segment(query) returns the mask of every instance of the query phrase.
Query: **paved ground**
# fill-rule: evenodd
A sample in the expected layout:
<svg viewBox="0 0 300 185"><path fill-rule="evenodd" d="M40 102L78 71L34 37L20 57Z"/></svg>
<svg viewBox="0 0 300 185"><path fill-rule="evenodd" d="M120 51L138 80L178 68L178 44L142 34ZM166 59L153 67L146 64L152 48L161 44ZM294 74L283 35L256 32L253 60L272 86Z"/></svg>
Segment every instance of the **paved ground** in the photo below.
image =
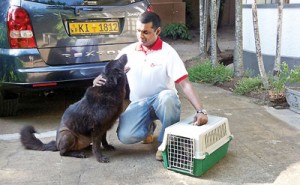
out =
<svg viewBox="0 0 300 185"><path fill-rule="evenodd" d="M202 177L194 177L185 175L165 169L162 162L155 161L155 153L157 149L157 143L147 145L143 144L127 145L122 144L117 140L114 127L110 132L108 140L118 149L114 152L105 151L106 155L110 156L111 162L106 164L97 163L94 156L84 159L61 157L58 152L43 152L24 150L19 141L17 132L24 123L35 125L43 134L39 135L44 142L54 139L54 130L58 123L61 115L72 94L67 94L60 100L47 100L44 107L40 102L34 102L28 107L20 107L23 111L19 117L0 119L0 184L7 185L74 185L125 184L132 185L141 184L158 185L163 184L186 185L207 184L211 185L226 184L256 184L295 185L300 183L300 132L299 125L300 115L287 110L276 110L254 104L249 98L238 96L217 87L203 84L194 84L209 114L228 118L231 132L234 136L226 156L209 170ZM191 115L195 112L180 91L180 97L182 101L182 119ZM191 51L189 56L194 56L196 45L188 45ZM29 109L37 111L39 116L32 118ZM287 117L294 117L288 121ZM155 133L157 135L158 128Z"/></svg>

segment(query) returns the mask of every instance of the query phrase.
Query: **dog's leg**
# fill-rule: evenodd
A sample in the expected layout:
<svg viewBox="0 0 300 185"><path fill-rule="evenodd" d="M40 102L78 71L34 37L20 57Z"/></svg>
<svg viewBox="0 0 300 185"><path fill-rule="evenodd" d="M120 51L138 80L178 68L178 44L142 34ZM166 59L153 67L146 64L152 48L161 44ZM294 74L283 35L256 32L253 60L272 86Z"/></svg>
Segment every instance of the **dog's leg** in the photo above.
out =
<svg viewBox="0 0 300 185"><path fill-rule="evenodd" d="M102 141L102 146L107 150L113 151L114 149L115 151L115 147L111 145L108 144L106 136L107 134L107 132L105 132L102 137L101 143Z"/></svg>
<svg viewBox="0 0 300 185"><path fill-rule="evenodd" d="M58 147L60 151L60 155L63 156L67 156L79 158L86 158L87 156L85 152L81 150L73 150L76 148L76 144L77 145L75 136L74 136L69 132L62 132L59 134L61 134Z"/></svg>
<svg viewBox="0 0 300 185"><path fill-rule="evenodd" d="M87 158L87 154L83 151L79 150L75 151L68 151L62 154L62 152L60 152L61 156L66 156L78 158Z"/></svg>
<svg viewBox="0 0 300 185"><path fill-rule="evenodd" d="M92 141L93 139L93 144L92 146L94 155L95 155L98 162L107 163L109 162L109 158L103 155L101 149L101 144L102 138L104 134L103 132L98 133L94 132L93 134Z"/></svg>

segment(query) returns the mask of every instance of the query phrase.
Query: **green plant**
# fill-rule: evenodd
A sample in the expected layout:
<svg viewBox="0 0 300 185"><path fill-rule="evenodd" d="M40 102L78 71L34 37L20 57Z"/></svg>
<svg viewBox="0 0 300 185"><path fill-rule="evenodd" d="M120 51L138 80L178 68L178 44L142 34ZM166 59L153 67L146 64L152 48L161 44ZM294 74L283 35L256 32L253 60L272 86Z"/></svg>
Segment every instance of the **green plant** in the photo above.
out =
<svg viewBox="0 0 300 185"><path fill-rule="evenodd" d="M174 40L181 39L187 40L191 40L192 37L188 29L185 24L181 23L171 23L167 25L166 25L162 33L162 36L170 38Z"/></svg>
<svg viewBox="0 0 300 185"><path fill-rule="evenodd" d="M210 61L205 61L205 62L198 64L195 65L189 68L188 69L189 77L190 81L195 82L201 82L215 84L220 84L226 82L224 81L229 81L232 79L233 75L233 70L228 68L225 66L221 64L217 64L216 66L213 66Z"/></svg>
<svg viewBox="0 0 300 185"><path fill-rule="evenodd" d="M260 77L255 77L253 78L249 77L245 77L243 78L237 82L236 86L233 92L240 95L243 95L253 91L258 91L256 90L262 89L263 86L262 81Z"/></svg>
<svg viewBox="0 0 300 185"><path fill-rule="evenodd" d="M270 82L271 86L270 90L277 94L283 93L285 89L285 86L290 84L300 82L300 66L295 66L294 69L289 69L289 67L284 61L281 65L281 70L279 74L270 78L271 84Z"/></svg>
<svg viewBox="0 0 300 185"><path fill-rule="evenodd" d="M289 73L290 75L287 82L290 83L296 83L300 82L300 66L296 66L293 70L292 68Z"/></svg>

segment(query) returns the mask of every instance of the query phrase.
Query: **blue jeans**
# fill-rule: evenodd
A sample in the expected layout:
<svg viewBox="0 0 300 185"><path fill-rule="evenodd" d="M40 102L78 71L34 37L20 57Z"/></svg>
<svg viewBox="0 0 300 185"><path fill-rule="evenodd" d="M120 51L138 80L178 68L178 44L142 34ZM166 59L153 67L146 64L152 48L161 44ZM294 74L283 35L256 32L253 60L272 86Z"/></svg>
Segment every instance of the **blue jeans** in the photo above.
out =
<svg viewBox="0 0 300 185"><path fill-rule="evenodd" d="M162 127L158 138L158 142L161 143L163 139L165 128L179 121L180 119L181 107L181 103L178 96L174 91L170 90L165 90L153 96L139 101L131 102L125 111L121 115L119 119L119 125L117 130L117 134L120 141L125 144L131 144L139 142L145 139L152 132L151 127L153 119L150 113L152 108L155 112L156 116L160 121L162 123Z"/></svg>

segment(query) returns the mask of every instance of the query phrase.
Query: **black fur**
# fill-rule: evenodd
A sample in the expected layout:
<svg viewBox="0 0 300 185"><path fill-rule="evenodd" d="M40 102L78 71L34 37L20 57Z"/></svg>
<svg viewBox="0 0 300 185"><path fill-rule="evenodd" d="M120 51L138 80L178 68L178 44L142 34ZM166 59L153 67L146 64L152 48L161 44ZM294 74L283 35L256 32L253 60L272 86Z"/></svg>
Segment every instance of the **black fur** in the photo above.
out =
<svg viewBox="0 0 300 185"><path fill-rule="evenodd" d="M123 110L123 102L125 95L126 75L124 72L124 68L127 62L127 56L123 55L118 60L114 60L106 65L103 76L107 79L105 85L98 87L89 87L86 91L82 99L68 107L63 114L60 125L57 131L56 141L52 141L47 144L42 143L41 141L34 136L35 130L32 126L26 126L20 131L21 138L21 142L26 149L46 151L60 151L60 155L65 156L69 156L83 158L87 157L83 149L88 148L92 142L93 152L98 162L109 162L109 159L102 154L101 149L101 143L104 148L110 150L114 150L113 146L108 144L106 137L106 133L113 125Z"/></svg>

